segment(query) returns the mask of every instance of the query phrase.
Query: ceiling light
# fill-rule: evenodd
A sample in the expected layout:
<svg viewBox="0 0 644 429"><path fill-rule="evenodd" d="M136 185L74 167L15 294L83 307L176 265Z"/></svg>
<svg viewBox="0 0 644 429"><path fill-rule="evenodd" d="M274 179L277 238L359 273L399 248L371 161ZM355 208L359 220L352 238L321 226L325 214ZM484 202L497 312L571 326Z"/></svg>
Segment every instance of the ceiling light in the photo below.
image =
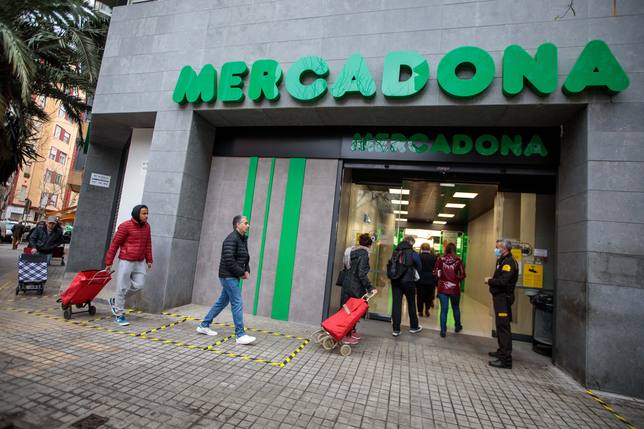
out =
<svg viewBox="0 0 644 429"><path fill-rule="evenodd" d="M409 201L405 200L391 200L391 203L395 205L408 205L409 203Z"/></svg>
<svg viewBox="0 0 644 429"><path fill-rule="evenodd" d="M445 207L448 208L456 208L460 209L465 207L466 205L467 204L455 203L447 203Z"/></svg>
<svg viewBox="0 0 644 429"><path fill-rule="evenodd" d="M479 194L477 193L459 192L455 192L453 196L455 198L463 198L472 199L474 198Z"/></svg>
<svg viewBox="0 0 644 429"><path fill-rule="evenodd" d="M408 211L402 210L394 210L393 213L396 214L403 215L407 215L408 213Z"/></svg>
<svg viewBox="0 0 644 429"><path fill-rule="evenodd" d="M404 195L409 195L410 193L410 191L406 189L402 189L390 188L389 191L389 193L393 194Z"/></svg>
<svg viewBox="0 0 644 429"><path fill-rule="evenodd" d="M439 212L438 217L447 218L452 218L456 215L454 214L440 213Z"/></svg>
<svg viewBox="0 0 644 429"><path fill-rule="evenodd" d="M396 218L396 221L401 222L407 222L407 219L405 218Z"/></svg>
<svg viewBox="0 0 644 429"><path fill-rule="evenodd" d="M440 221L436 220L431 223L436 224L443 225L447 223L446 221Z"/></svg>
<svg viewBox="0 0 644 429"><path fill-rule="evenodd" d="M455 184L451 183L440 183L440 186L445 187L455 187Z"/></svg>

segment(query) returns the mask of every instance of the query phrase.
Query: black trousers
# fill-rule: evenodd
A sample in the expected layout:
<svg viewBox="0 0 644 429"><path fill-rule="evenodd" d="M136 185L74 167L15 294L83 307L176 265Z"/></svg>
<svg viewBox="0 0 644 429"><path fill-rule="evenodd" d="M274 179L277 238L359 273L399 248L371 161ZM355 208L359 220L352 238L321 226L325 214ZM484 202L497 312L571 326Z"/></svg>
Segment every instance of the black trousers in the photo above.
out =
<svg viewBox="0 0 644 429"><path fill-rule="evenodd" d="M493 296L493 302L495 314L496 329L498 344L498 349L499 359L505 362L512 362L512 338L510 322L511 322L511 306L513 299L504 294L498 294Z"/></svg>
<svg viewBox="0 0 644 429"><path fill-rule="evenodd" d="M435 291L435 285L422 284L416 283L417 307L418 313L422 315L424 311L429 312L430 308L433 304Z"/></svg>
<svg viewBox="0 0 644 429"><path fill-rule="evenodd" d="M416 291L415 284L412 282L392 282L392 317L393 331L400 331L400 327L402 314L402 298L404 294L407 302L411 329L416 329L419 325L416 307L415 297Z"/></svg>

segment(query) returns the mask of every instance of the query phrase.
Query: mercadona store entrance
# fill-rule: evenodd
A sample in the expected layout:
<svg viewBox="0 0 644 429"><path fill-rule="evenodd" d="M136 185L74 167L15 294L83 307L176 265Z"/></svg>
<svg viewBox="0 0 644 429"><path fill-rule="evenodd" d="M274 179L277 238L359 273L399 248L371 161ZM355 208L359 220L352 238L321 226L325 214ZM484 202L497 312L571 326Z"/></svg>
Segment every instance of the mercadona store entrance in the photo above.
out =
<svg viewBox="0 0 644 429"><path fill-rule="evenodd" d="M497 238L511 238L515 247L513 253L520 265L520 274L513 311L513 332L516 339L530 340L535 335L540 343L551 344L551 314L535 311L529 297L536 295L552 295L554 280L556 166L558 162L559 129L461 129L408 130L386 133L355 133L343 148L344 160L337 215L334 279L342 265L342 255L347 247L355 245L359 234L369 233L374 240L370 256L370 279L379 292L370 302L369 319L390 321L392 309L391 284L386 275L386 264L394 248L406 234L415 237L415 248L418 252L422 243L428 243L437 256L443 255L446 244L452 241L465 265L467 277L461 284L461 317L465 334L489 337L495 327L491 299L483 278L492 275L495 265L494 245ZM434 298L434 307L418 316L424 328L439 329L439 300ZM330 312L340 307L340 287L333 287L329 297ZM403 325L408 324L407 305L403 299ZM453 333L454 324L450 308L448 315L448 327Z"/></svg>

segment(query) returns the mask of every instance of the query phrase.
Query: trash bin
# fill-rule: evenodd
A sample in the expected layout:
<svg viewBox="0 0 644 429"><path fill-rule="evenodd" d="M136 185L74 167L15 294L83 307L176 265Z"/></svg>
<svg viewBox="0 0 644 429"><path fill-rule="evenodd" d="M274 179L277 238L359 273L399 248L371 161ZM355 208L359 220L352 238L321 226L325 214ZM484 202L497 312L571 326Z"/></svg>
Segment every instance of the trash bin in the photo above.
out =
<svg viewBox="0 0 644 429"><path fill-rule="evenodd" d="M533 351L546 356L552 356L553 334L553 297L552 293L540 291L539 293L530 297L530 301L533 305Z"/></svg>

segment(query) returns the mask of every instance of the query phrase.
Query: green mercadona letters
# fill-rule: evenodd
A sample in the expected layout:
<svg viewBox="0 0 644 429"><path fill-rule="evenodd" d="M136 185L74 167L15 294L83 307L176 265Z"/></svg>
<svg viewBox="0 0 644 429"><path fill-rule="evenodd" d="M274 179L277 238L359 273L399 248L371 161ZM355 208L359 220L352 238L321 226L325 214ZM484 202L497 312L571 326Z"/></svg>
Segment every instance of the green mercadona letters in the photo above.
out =
<svg viewBox="0 0 644 429"><path fill-rule="evenodd" d="M246 96L257 103L263 100L277 101L280 96L280 88L283 79L286 92L293 98L301 102L314 102L329 93L335 99L341 99L349 94L369 98L376 94L377 84L362 55L355 53L348 58L331 85L328 81L329 64L320 56L304 56L293 63L285 74L278 62L272 59L261 59L254 62L250 68L244 61L225 62L218 73L213 65L207 64L197 73L189 64L181 70L173 95L173 100L178 103L213 103L218 100L224 103L241 103ZM543 43L533 56L517 44L505 48L502 60L502 85L504 94L509 97L522 93L526 85L539 96L546 96L554 92L558 85L558 58L557 47L551 43ZM436 79L441 90L452 97L469 98L483 93L494 81L495 63L490 54L479 47L463 46L448 52L438 64ZM628 77L606 43L600 40L592 40L583 48L561 88L566 95L578 94L589 88L599 88L614 94L626 89L630 83ZM385 97L400 99L413 96L424 90L430 78L429 64L423 56L414 51L389 52L384 59L380 90ZM466 78L458 75L463 68L470 69L471 75ZM245 79L248 75L248 89L245 95Z"/></svg>

